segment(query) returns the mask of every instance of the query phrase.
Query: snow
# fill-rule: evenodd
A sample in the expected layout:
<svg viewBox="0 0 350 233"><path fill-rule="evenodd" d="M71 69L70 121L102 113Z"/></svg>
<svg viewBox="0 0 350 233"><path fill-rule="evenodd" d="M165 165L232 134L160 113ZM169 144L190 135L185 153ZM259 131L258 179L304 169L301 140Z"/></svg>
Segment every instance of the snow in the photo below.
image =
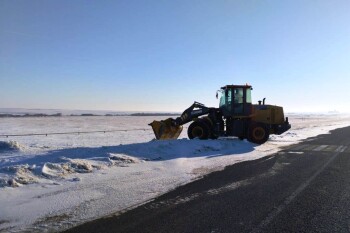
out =
<svg viewBox="0 0 350 233"><path fill-rule="evenodd" d="M214 140L188 140L186 136L187 128L185 127L178 140L156 141L152 131L147 124L155 120L165 119L162 117L141 117L129 116L107 117L100 116L92 117L62 117L2 118L0 122L0 134L17 134L127 129L131 131L110 132L106 133L18 137L0 138L0 231L59 231L87 221L111 214L119 214L146 202L170 190L199 178L211 172L221 170L227 166L238 162L257 159L279 151L283 147L317 135L327 133L333 129L350 125L350 115L337 115L290 114L289 119L293 128L282 135L271 135L269 141L262 145L257 145L231 137ZM132 129L146 129L134 131Z"/></svg>

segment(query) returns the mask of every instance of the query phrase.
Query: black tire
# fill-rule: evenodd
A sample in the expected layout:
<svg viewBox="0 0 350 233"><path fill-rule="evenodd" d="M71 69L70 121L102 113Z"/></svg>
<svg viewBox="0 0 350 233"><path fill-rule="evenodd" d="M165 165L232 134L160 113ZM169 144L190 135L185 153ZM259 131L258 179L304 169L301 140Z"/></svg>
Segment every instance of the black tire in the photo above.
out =
<svg viewBox="0 0 350 233"><path fill-rule="evenodd" d="M188 135L189 139L200 138L198 139L204 140L208 139L210 132L209 127L202 121L198 120L192 123L191 123L188 129Z"/></svg>
<svg viewBox="0 0 350 233"><path fill-rule="evenodd" d="M261 144L265 143L269 138L269 132L268 128L265 124L261 123L251 123L249 127L248 128L248 138L247 136L248 141L253 142L251 143Z"/></svg>
<svg viewBox="0 0 350 233"><path fill-rule="evenodd" d="M206 118L201 118L199 121L203 122L207 126L209 131L208 132L208 137L209 139L213 139L214 140L218 138L219 137L214 134L212 125L211 121L208 118L204 117Z"/></svg>

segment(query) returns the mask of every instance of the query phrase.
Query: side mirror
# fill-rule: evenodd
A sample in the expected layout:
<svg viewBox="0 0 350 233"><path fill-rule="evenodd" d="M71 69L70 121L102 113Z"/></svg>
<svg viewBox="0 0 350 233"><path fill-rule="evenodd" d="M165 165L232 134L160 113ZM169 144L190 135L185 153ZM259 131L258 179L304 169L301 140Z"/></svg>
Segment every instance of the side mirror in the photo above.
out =
<svg viewBox="0 0 350 233"><path fill-rule="evenodd" d="M218 99L218 92L216 92L216 99Z"/></svg>

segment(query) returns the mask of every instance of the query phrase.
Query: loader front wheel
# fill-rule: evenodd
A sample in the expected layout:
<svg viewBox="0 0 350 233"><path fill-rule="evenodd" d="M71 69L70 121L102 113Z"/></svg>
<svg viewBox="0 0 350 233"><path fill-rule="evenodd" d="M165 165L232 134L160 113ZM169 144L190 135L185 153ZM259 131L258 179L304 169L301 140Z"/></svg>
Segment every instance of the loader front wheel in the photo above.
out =
<svg viewBox="0 0 350 233"><path fill-rule="evenodd" d="M252 123L248 128L248 138L247 136L248 141L258 144L262 144L266 142L268 140L269 136L269 131L266 125L262 123Z"/></svg>
<svg viewBox="0 0 350 233"><path fill-rule="evenodd" d="M188 137L191 139L198 138L202 140L208 139L210 131L208 126L202 121L196 121L192 123L191 123L188 129Z"/></svg>

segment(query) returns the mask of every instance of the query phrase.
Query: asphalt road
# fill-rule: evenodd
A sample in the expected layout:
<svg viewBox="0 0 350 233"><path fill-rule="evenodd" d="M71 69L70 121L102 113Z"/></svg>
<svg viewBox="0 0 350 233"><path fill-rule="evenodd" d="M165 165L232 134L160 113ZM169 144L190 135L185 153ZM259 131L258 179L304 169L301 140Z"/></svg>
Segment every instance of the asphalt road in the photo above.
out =
<svg viewBox="0 0 350 233"><path fill-rule="evenodd" d="M71 229L66 232L183 232L206 232L210 233L227 232L344 232L350 232L350 127L335 130L328 134L309 139L304 142L285 149L277 154L253 161L236 164L228 167L222 171L212 173L199 180L178 188L173 191L161 196L153 201L118 216L113 216L92 221Z"/></svg>

